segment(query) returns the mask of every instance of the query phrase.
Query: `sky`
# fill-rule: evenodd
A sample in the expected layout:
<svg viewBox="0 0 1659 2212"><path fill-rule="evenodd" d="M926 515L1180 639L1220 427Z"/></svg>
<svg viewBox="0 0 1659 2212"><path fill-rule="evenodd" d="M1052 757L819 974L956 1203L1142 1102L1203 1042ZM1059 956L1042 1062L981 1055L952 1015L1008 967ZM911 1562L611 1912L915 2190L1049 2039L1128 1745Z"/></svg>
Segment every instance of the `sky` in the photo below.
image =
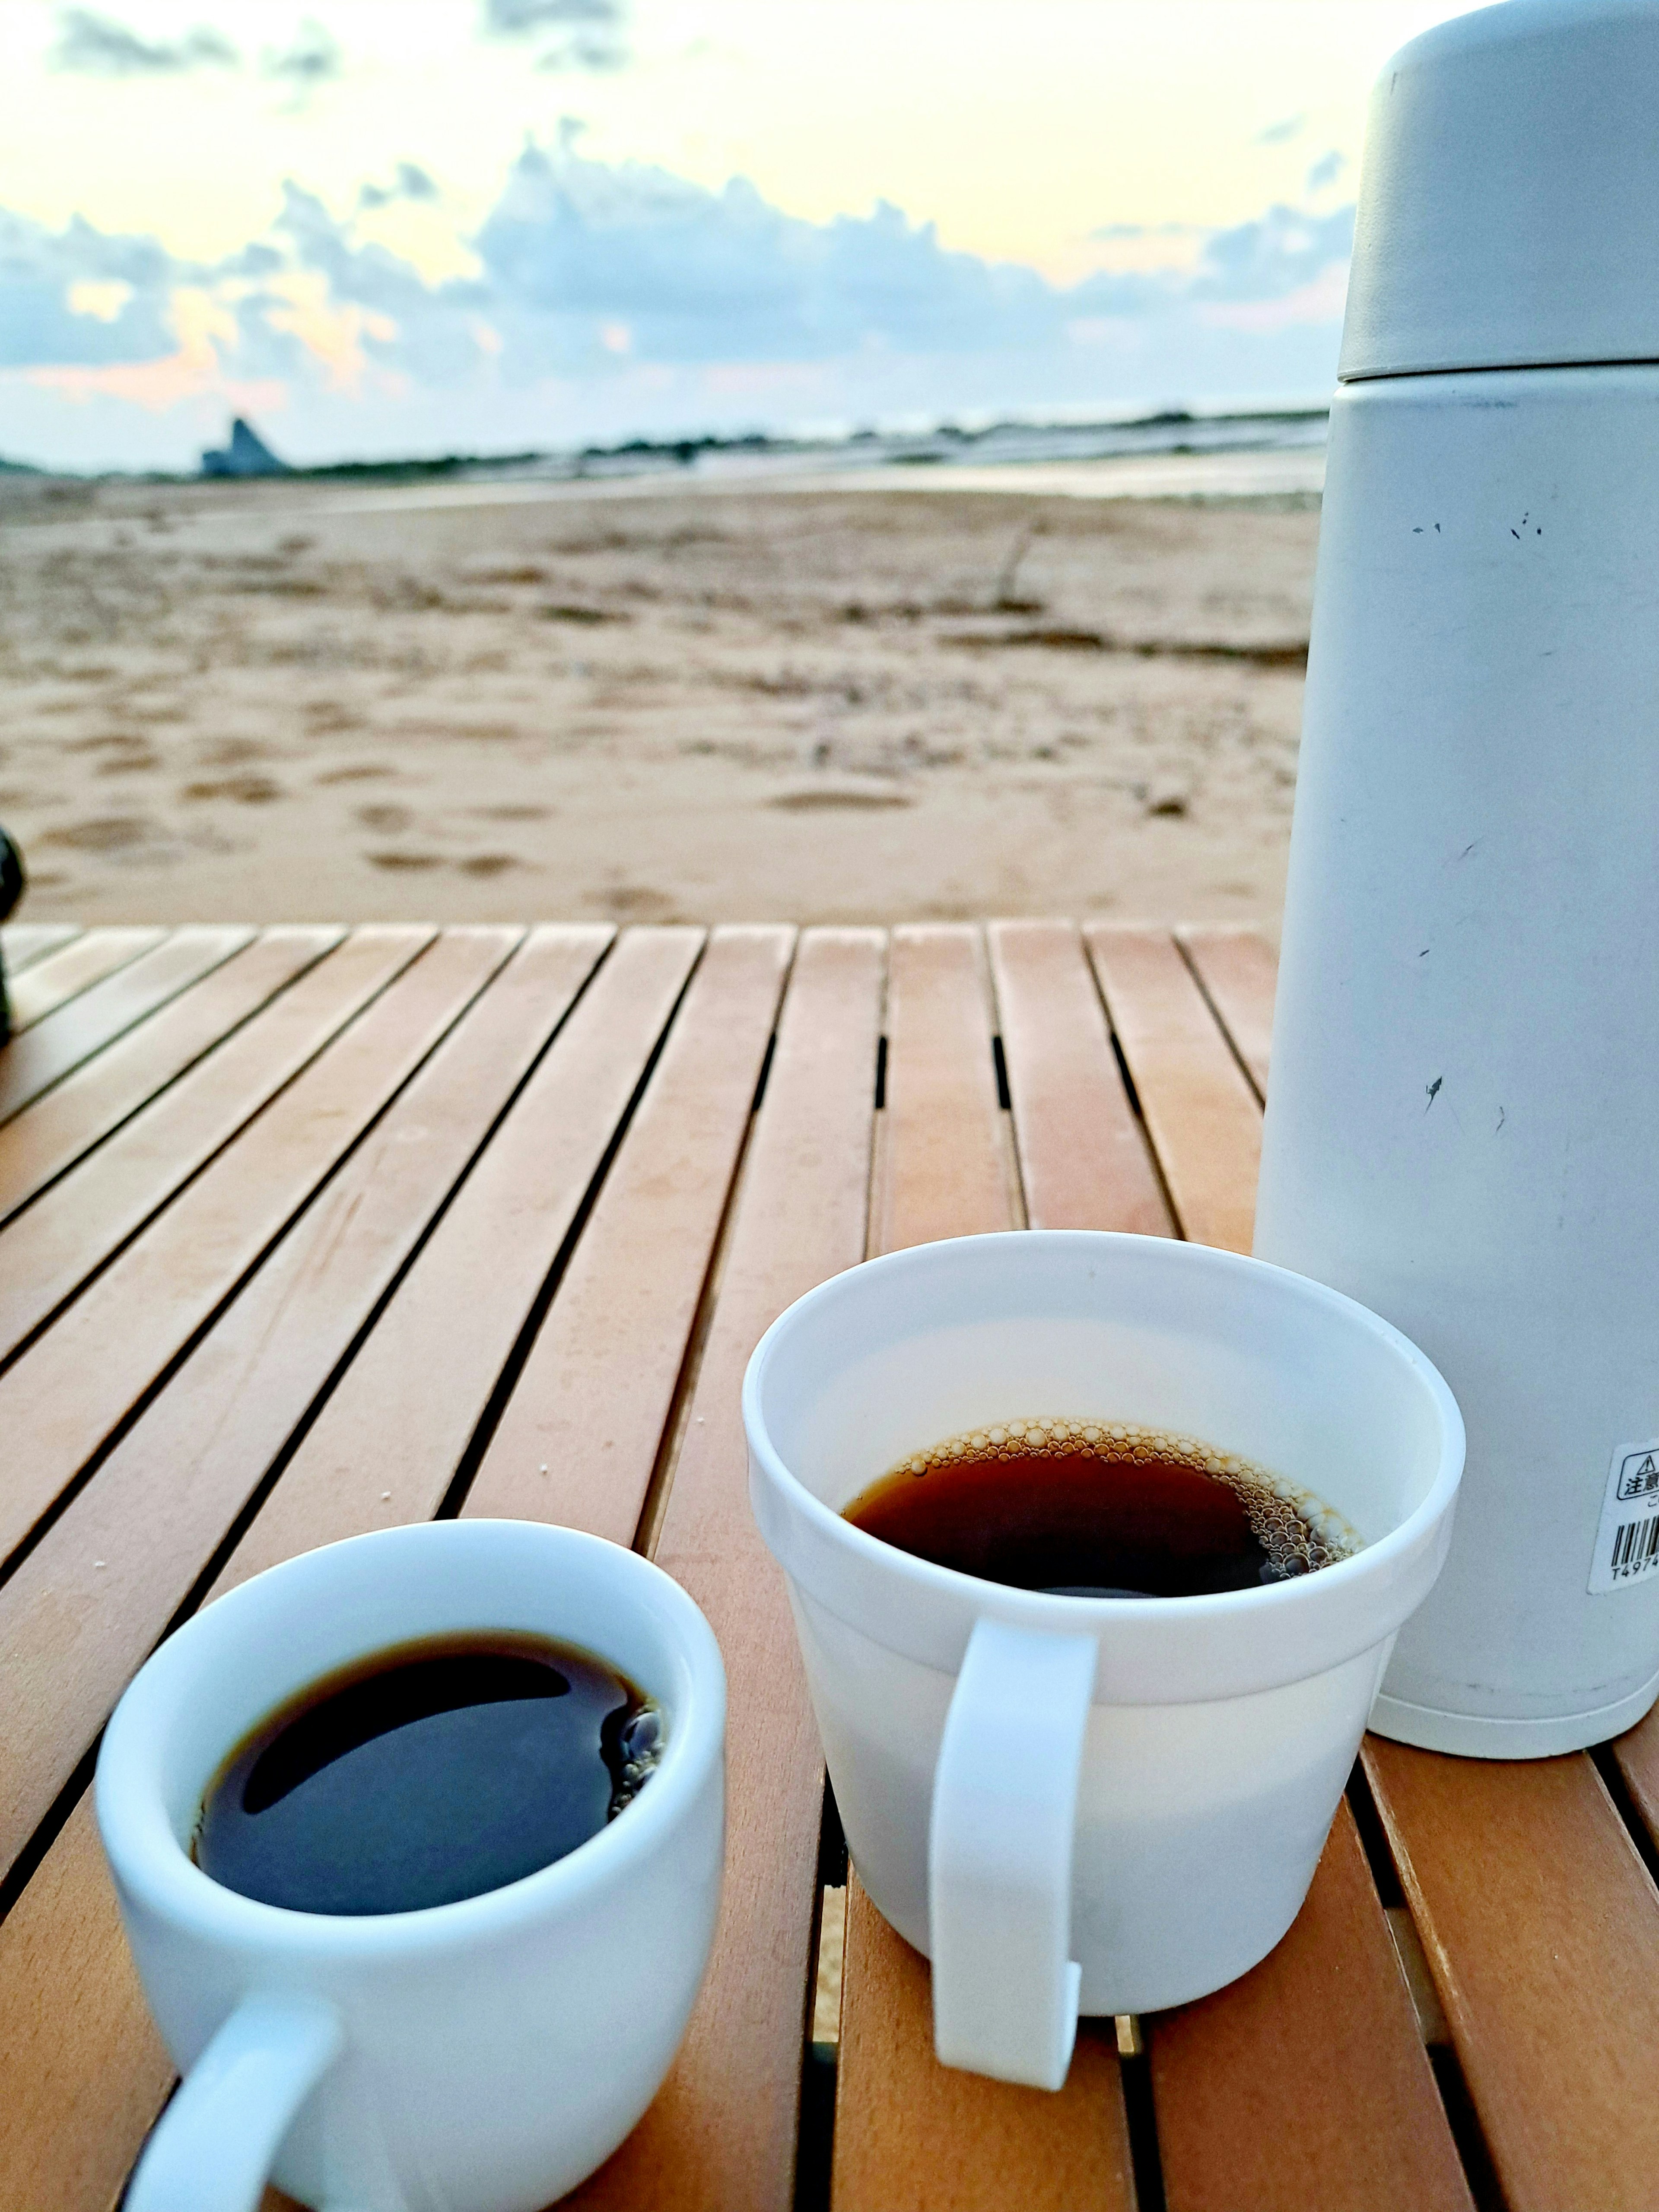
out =
<svg viewBox="0 0 1659 2212"><path fill-rule="evenodd" d="M1062 418L1177 404L1319 400L1333 382L1370 83L1398 45L1463 8L1423 0L110 0L106 8L8 0L0 8L0 457L77 469L188 469L240 411L291 461L538 449L709 431L818 434L1015 416Z"/></svg>

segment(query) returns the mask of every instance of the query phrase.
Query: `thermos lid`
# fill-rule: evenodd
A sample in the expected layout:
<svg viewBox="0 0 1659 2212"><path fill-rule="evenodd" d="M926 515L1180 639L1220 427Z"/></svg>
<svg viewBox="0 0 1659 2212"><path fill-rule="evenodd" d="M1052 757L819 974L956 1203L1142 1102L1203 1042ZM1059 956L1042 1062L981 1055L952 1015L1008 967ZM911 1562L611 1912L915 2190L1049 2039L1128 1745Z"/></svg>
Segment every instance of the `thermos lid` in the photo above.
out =
<svg viewBox="0 0 1659 2212"><path fill-rule="evenodd" d="M1372 95L1339 376L1344 380L1439 370L1659 360L1659 0L1505 0L1441 25L1406 45L1384 68Z"/></svg>

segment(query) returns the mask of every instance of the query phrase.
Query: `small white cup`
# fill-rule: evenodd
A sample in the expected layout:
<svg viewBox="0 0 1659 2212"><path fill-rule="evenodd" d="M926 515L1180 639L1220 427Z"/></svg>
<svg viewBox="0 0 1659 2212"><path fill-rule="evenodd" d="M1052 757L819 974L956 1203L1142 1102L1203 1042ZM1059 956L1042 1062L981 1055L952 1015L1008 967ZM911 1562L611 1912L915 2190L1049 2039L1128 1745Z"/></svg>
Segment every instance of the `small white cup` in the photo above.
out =
<svg viewBox="0 0 1659 2212"><path fill-rule="evenodd" d="M1156 2010L1195 1998L1243 1974L1279 1942L1303 1903L1399 1626L1431 1588L1445 1554L1465 1443L1459 1411L1436 1369L1393 1328L1337 1292L1257 1261L1172 1240L1056 1231L963 1238L909 1249L835 1277L791 1307L761 1340L744 1382L752 1504L766 1541L784 1568L823 1747L854 1866L878 1911L932 1964L935 2047L943 2063L1053 2090L1065 2081L1079 2016ZM1260 1589L1169 1600L1085 1599L1022 1591L923 1562L854 1528L840 1509L901 1458L973 1426L1033 1416L1125 1420L1206 1441L1317 1494L1353 1525L1365 1548L1316 1574Z"/></svg>
<svg viewBox="0 0 1659 2212"><path fill-rule="evenodd" d="M170 1637L137 1674L111 1719L97 1766L96 1808L129 1938L153 2014L186 2080L151 2139L125 2202L129 2212L251 2212L267 2179L324 2212L532 2212L577 2185L623 2141L655 2094L681 2039L707 1962L718 1909L723 1854L725 1678L714 1637L691 1598L646 1559L592 1536L540 1524L481 1521L422 1524L363 1535L289 1560L226 1595ZM250 1899L210 1880L188 1854L203 1796L233 1747L307 1684L388 1645L467 1630L527 1631L580 1644L611 1662L662 1705L668 1725L661 1765L617 1820L559 1861L503 1888L436 1908L361 1918L296 1912Z"/></svg>

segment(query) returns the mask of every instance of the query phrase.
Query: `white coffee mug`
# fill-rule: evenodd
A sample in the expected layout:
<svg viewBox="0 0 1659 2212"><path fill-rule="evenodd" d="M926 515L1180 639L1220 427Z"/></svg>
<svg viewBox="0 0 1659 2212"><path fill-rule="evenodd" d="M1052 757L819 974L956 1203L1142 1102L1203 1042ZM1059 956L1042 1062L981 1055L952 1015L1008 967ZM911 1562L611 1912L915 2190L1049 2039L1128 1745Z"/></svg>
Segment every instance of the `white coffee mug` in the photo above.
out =
<svg viewBox="0 0 1659 2212"><path fill-rule="evenodd" d="M186 2080L152 2136L125 2202L131 2212L250 2212L267 2179L323 2212L531 2212L577 2185L617 2147L653 2098L682 2037L708 1955L718 1908L723 1855L725 1678L714 1634L690 1596L642 1557L560 1527L483 1520L428 1523L367 1534L301 1556L258 1576L204 1609L165 1643L135 1678L110 1721L97 1767L96 1808L130 1942L153 2014ZM376 1650L425 1637L483 1629L538 1633L590 1649L659 1702L667 1723L662 1763L617 1818L563 1858L503 1888L434 1908L368 1917L301 1913L250 1899L209 1879L188 1850L204 1794L232 1747L305 1686Z"/></svg>
<svg viewBox="0 0 1659 2212"><path fill-rule="evenodd" d="M1279 1942L1302 1905L1399 1626L1431 1588L1446 1552L1465 1439L1455 1402L1430 1362L1397 1331L1342 1295L1266 1264L1206 1247L1121 1235L1059 1231L971 1237L912 1248L836 1276L789 1308L760 1341L744 1380L751 1498L763 1535L785 1569L814 1707L853 1862L878 1910L932 1962L935 2049L944 2063L1052 2090L1065 2080L1079 2016L1155 2010L1196 1998L1242 1974ZM1218 1447L1320 1497L1352 1525L1364 1548L1317 1573L1257 1589L1176 1599L1084 1599L1009 1588L927 1563L858 1529L840 1510L899 1460L967 1429L1037 1416L1133 1422Z"/></svg>

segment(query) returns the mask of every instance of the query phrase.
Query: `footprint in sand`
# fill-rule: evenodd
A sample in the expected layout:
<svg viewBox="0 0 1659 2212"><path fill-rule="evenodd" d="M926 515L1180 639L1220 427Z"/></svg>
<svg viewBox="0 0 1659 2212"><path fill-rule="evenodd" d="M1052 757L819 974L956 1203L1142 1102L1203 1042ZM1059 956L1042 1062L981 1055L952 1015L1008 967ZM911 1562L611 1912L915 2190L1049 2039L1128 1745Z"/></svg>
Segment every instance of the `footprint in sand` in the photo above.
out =
<svg viewBox="0 0 1659 2212"><path fill-rule="evenodd" d="M808 790L778 794L764 803L774 810L801 812L827 811L883 811L908 808L915 803L906 794L893 793L823 790Z"/></svg>
<svg viewBox="0 0 1659 2212"><path fill-rule="evenodd" d="M90 853L111 853L129 851L146 842L154 833L153 825L141 817L106 817L70 823L45 832L39 841L42 844Z"/></svg>
<svg viewBox="0 0 1659 2212"><path fill-rule="evenodd" d="M284 795L283 787L272 778L251 772L219 778L196 781L184 787L181 795L187 801L228 800L243 805L263 805L280 799Z"/></svg>

